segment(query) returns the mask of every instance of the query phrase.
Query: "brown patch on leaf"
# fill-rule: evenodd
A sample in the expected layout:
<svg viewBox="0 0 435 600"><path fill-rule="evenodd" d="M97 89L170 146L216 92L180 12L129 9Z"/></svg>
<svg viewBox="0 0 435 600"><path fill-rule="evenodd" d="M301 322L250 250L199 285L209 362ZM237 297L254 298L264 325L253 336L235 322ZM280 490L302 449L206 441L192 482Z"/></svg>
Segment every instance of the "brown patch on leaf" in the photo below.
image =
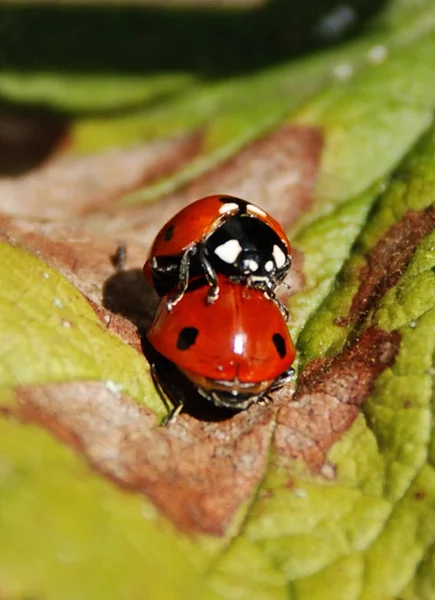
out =
<svg viewBox="0 0 435 600"><path fill-rule="evenodd" d="M117 242L100 238L94 239L79 228L75 229L71 228L67 232L64 224L57 222L43 222L26 219L18 219L0 214L0 240L24 249L33 254L61 273L76 287L85 295L94 302L101 305L103 300L104 284L116 271L111 259L117 248ZM145 250L139 244L129 244L127 256L126 271L134 265L142 266L145 259ZM139 280L146 286L142 275ZM142 296L137 298L138 302L143 300Z"/></svg>
<svg viewBox="0 0 435 600"><path fill-rule="evenodd" d="M413 495L413 498L417 501L419 501L424 500L427 495L427 492L422 490L418 490L420 491L416 491Z"/></svg>
<svg viewBox="0 0 435 600"><path fill-rule="evenodd" d="M26 422L37 423L74 448L98 471L129 490L146 494L160 510L182 529L219 535L223 534L241 503L251 496L265 471L273 423L273 412L271 408L256 406L225 421L217 422L205 422L183 415L166 427L157 427L154 414L125 397L117 397L100 382L73 382L22 388L18 390L18 407L12 410L12 416Z"/></svg>
<svg viewBox="0 0 435 600"><path fill-rule="evenodd" d="M106 162L90 161L82 172L71 163L65 171L46 168L38 174L39 178L4 182L0 190L4 210L16 216L0 216L0 239L29 251L60 272L89 299L102 324L138 349L141 342L136 329L144 327L156 301L141 272L147 248L164 222L187 203L210 193L230 193L251 199L276 215L286 227L311 206L322 141L319 131L313 128L288 126L280 129L251 144L237 156L223 163L178 193L151 205L133 208L122 206L107 208L107 203L139 183L131 174L110 173L114 155ZM130 490L146 494L159 509L183 529L221 535L242 503L252 496L266 468L275 415L281 398L275 393L273 404L266 407L257 405L226 420L196 418L188 410L167 428L158 428L151 412L124 397L117 397L101 383L72 382L29 387L18 390L19 404L13 415L25 422L39 423L83 455L96 470ZM147 146L143 153L150 152L147 175L141 170L142 181L162 175L158 165L177 165L197 151L200 142L184 139L177 145ZM127 269L117 271L110 260L120 242L127 243ZM292 274L292 291L303 286L302 256L295 250ZM86 184L87 168L96 179Z"/></svg>
<svg viewBox="0 0 435 600"><path fill-rule="evenodd" d="M218 190L222 190L226 193L248 199L268 210L287 230L303 212L308 212L312 205L323 142L323 136L319 128L299 125L287 125L252 143L239 153L196 180L185 189L183 193L187 201L214 193Z"/></svg>
<svg viewBox="0 0 435 600"><path fill-rule="evenodd" d="M435 206L432 205L423 211L408 211L401 221L392 226L389 230L377 243L366 258L366 265L360 270L360 286L353 299L348 315L336 320L337 325L347 326L356 322L362 321L367 314L376 307L379 301L389 289L395 286L407 266L415 251L416 247L435 227Z"/></svg>
<svg viewBox="0 0 435 600"><path fill-rule="evenodd" d="M103 209L126 193L170 173L179 168L199 152L202 141L202 135L197 133L166 140L162 140L131 148L114 149L87 156L62 157L53 161L44 168L19 178L0 180L0 210L8 214L23 217L40 219L61 220L82 217L88 213Z"/></svg>
<svg viewBox="0 0 435 600"><path fill-rule="evenodd" d="M103 282L115 271L110 259L110 255L116 250L116 244L101 240L95 241L89 236L78 231L66 234L64 226L60 223L40 222L23 219L15 219L11 217L0 215L0 239L13 245L23 248L36 256L61 273L86 296L95 302L101 303L101 293Z"/></svg>
<svg viewBox="0 0 435 600"><path fill-rule="evenodd" d="M117 271L112 264L111 257L116 250L116 244L99 240L94 240L85 234L79 233L66 239L62 223L38 223L30 220L18 219L0 215L0 240L22 248L30 252L58 271L86 297L96 313L107 328L139 351L141 346L137 328L143 329L147 327L154 313L157 301L155 294L144 278L141 268L130 268ZM131 244L128 251L127 266L132 262L143 264L145 252L141 247Z"/></svg>
<svg viewBox="0 0 435 600"><path fill-rule="evenodd" d="M400 335L396 332L387 332L375 327L370 327L363 332L355 342L332 359L317 359L312 361L302 373L297 390L290 402L280 408L274 438L275 447L281 456L302 459L308 463L313 470L320 471L324 465L326 454L331 447L351 425L359 413L360 408L367 396L372 392L375 381L382 371L393 364L400 342Z"/></svg>
<svg viewBox="0 0 435 600"><path fill-rule="evenodd" d="M238 154L212 169L178 192L151 204L124 210L121 215L116 209L116 215L95 214L87 220L86 226L94 231L105 230L109 235L121 238L128 233L128 239L138 240L149 245L158 231L168 219L185 206L198 198L217 193L235 195L252 201L267 210L287 228L299 218L301 214L310 210L314 197L314 190L319 164L323 138L319 128L290 125L279 129L250 144Z"/></svg>
<svg viewBox="0 0 435 600"><path fill-rule="evenodd" d="M115 271L111 259L119 243L125 243L127 248L127 267L137 275L145 260L147 248L164 222L183 206L200 196L220 190L251 198L278 216L286 227L311 206L322 141L319 129L299 126L286 126L251 144L236 157L230 159L203 176L179 193L150 205L133 208L119 205L108 210L107 201L147 178L154 178L167 169L173 169L197 152L201 140L199 134L152 144L133 150L114 151L92 157L61 160L37 173L15 180L0 182L0 200L4 209L16 214L37 215L37 219L0 215L0 239L31 252L59 271L95 305L105 307L126 317L141 327L147 324L156 300L148 290L140 290L140 284L119 290L129 277L113 279ZM303 287L302 256L295 248L292 267L287 283L292 287L290 291L283 286L279 290L282 300ZM123 306L116 306L117 302L123 297Z"/></svg>
<svg viewBox="0 0 435 600"><path fill-rule="evenodd" d="M137 352L142 353L142 348L140 336L136 325L130 320L118 314L115 314L108 310L104 307L100 306L88 299L94 311L104 326L106 328L134 348Z"/></svg>

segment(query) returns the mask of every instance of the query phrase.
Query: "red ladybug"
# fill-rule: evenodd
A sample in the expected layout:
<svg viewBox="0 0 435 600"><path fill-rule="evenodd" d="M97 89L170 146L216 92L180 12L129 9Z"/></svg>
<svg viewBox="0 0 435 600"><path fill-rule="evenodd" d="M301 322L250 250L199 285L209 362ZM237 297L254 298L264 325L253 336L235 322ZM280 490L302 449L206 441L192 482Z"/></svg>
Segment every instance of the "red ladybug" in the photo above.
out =
<svg viewBox="0 0 435 600"><path fill-rule="evenodd" d="M225 195L213 195L201 199L187 206L178 213L161 229L152 245L144 266L145 277L161 296L170 294L166 302L169 311L182 298L192 278L204 274L210 287L208 297L210 304L219 296L218 273L225 274L233 281L261 290L276 302L287 317L287 310L275 299L274 290L288 272L291 262L291 247L284 231L278 222L261 208L244 200Z"/></svg>
<svg viewBox="0 0 435 600"><path fill-rule="evenodd" d="M295 349L282 314L276 304L268 299L262 291L232 283L228 277L218 274L217 279L221 292L213 304L209 303L207 297L208 290L204 283L198 287L197 282L193 282L180 302L176 304L170 313L166 308L167 297L163 297L147 334L148 340L155 350L177 366L180 371L195 385L199 393L217 406L243 409L290 380L294 372L291 366L295 357Z"/></svg>

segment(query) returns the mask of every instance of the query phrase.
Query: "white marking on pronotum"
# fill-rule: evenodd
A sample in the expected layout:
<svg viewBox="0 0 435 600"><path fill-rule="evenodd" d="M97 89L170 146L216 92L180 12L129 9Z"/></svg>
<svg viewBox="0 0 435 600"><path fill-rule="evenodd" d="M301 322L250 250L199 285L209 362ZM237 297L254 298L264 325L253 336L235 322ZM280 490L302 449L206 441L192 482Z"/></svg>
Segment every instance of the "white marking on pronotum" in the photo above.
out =
<svg viewBox="0 0 435 600"><path fill-rule="evenodd" d="M274 265L273 261L270 260L265 263L265 270L269 272L273 270L274 266Z"/></svg>
<svg viewBox="0 0 435 600"><path fill-rule="evenodd" d="M235 239L231 239L219 246L214 250L215 254L222 260L228 264L233 264L237 259L242 249L240 243Z"/></svg>
<svg viewBox="0 0 435 600"><path fill-rule="evenodd" d="M283 267L285 265L286 259L284 252L276 245L274 245L272 253L275 261L275 263L278 269Z"/></svg>
<svg viewBox="0 0 435 600"><path fill-rule="evenodd" d="M251 271L254 272L258 270L259 266L257 262L255 260L251 259L250 260L244 261L244 265Z"/></svg>
<svg viewBox="0 0 435 600"><path fill-rule="evenodd" d="M222 205L219 209L219 213L222 214L237 212L239 209L239 205L235 203L231 202L227 202L222 204Z"/></svg>
<svg viewBox="0 0 435 600"><path fill-rule="evenodd" d="M248 213L252 213L259 216L263 217L267 217L266 212L257 206L250 204L248 204L246 208L246 209Z"/></svg>

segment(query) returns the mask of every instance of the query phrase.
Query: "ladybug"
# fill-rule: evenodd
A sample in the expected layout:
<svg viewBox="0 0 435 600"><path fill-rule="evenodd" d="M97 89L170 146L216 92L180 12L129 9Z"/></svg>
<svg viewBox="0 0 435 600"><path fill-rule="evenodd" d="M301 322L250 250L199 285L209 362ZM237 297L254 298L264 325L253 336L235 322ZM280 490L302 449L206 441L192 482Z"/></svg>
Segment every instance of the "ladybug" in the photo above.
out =
<svg viewBox="0 0 435 600"><path fill-rule="evenodd" d="M281 225L260 207L241 199L226 195L211 195L188 205L167 222L157 235L150 249L144 268L145 277L160 296L168 295L166 302L169 311L182 299L191 279L202 274L206 277L209 286L208 301L213 303L219 296L218 273L226 275L235 283L242 283L262 291L278 304L287 319L288 311L275 297L274 290L287 274L291 264L291 246Z"/></svg>
<svg viewBox="0 0 435 600"><path fill-rule="evenodd" d="M211 305L208 301L208 289L203 278L191 283L184 296L169 313L166 309L167 296L161 299L154 319L147 332L148 341L157 352L176 366L195 386L199 394L217 406L241 410L258 401L270 392L280 387L292 378L294 371L291 366L295 358L295 349L285 321L277 305L268 299L262 291L233 283L229 277L219 274L216 279L220 289L220 295Z"/></svg>

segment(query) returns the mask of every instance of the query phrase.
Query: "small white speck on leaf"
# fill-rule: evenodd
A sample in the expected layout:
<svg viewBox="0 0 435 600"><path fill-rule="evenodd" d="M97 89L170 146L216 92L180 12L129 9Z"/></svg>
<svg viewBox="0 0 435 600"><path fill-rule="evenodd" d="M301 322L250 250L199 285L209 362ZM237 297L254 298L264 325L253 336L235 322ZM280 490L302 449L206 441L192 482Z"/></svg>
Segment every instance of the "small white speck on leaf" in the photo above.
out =
<svg viewBox="0 0 435 600"><path fill-rule="evenodd" d="M119 397L123 389L123 385L115 382L113 380L109 379L104 381L104 386L105 384L106 389L116 396Z"/></svg>
<svg viewBox="0 0 435 600"><path fill-rule="evenodd" d="M337 64L333 69L333 76L338 80L344 81L350 79L350 78L353 74L354 70L352 65L348 63Z"/></svg>
<svg viewBox="0 0 435 600"><path fill-rule="evenodd" d="M321 467L320 471L322 476L326 479L331 480L335 479L336 475L336 469L334 465L330 463L326 463Z"/></svg>
<svg viewBox="0 0 435 600"><path fill-rule="evenodd" d="M63 301L59 298L55 297L54 299L53 297L53 305L57 308L63 308L64 306L64 305Z"/></svg>
<svg viewBox="0 0 435 600"><path fill-rule="evenodd" d="M376 64L380 64L384 62L388 55L388 49L384 46L379 44L374 46L370 48L367 55L370 62Z"/></svg>

